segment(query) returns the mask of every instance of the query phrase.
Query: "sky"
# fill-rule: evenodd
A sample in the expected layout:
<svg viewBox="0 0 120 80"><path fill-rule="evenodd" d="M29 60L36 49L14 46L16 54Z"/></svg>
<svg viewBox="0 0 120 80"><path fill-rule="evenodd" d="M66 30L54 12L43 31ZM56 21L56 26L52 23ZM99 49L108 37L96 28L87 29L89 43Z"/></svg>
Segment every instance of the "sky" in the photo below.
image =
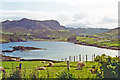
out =
<svg viewBox="0 0 120 80"><path fill-rule="evenodd" d="M20 0L0 0L0 21L9 20L19 20L23 18L25 18L37 20L55 20L59 21L60 24L64 26L71 27L77 27L75 28L83 27L100 28L108 28L110 29L118 27L118 4L119 0Z"/></svg>

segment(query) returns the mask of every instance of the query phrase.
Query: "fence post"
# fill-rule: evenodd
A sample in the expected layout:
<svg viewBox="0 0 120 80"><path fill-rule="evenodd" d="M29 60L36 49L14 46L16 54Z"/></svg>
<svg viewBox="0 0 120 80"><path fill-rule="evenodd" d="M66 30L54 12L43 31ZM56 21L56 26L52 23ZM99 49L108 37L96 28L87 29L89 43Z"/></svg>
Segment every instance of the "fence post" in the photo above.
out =
<svg viewBox="0 0 120 80"><path fill-rule="evenodd" d="M71 61L71 56L69 56L69 61Z"/></svg>
<svg viewBox="0 0 120 80"><path fill-rule="evenodd" d="M65 58L65 61L67 61L67 58Z"/></svg>
<svg viewBox="0 0 120 80"><path fill-rule="evenodd" d="M63 61L62 57L61 60L62 61Z"/></svg>
<svg viewBox="0 0 120 80"><path fill-rule="evenodd" d="M87 54L86 56L86 63L87 61Z"/></svg>
<svg viewBox="0 0 120 80"><path fill-rule="evenodd" d="M78 61L78 56L76 56L76 61Z"/></svg>
<svg viewBox="0 0 120 80"><path fill-rule="evenodd" d="M94 53L94 57L95 59L95 55Z"/></svg>
<svg viewBox="0 0 120 80"><path fill-rule="evenodd" d="M92 56L92 63L93 61L93 54Z"/></svg>
<svg viewBox="0 0 120 80"><path fill-rule="evenodd" d="M79 55L79 61L81 61L81 55Z"/></svg>
<svg viewBox="0 0 120 80"><path fill-rule="evenodd" d="M74 63L75 61L75 55L74 57Z"/></svg>
<svg viewBox="0 0 120 80"><path fill-rule="evenodd" d="M82 58L83 60L84 62L84 54Z"/></svg>
<svg viewBox="0 0 120 80"><path fill-rule="evenodd" d="M94 59L95 59L95 53L94 55ZM95 60L93 60L93 61L94 61Z"/></svg>
<svg viewBox="0 0 120 80"><path fill-rule="evenodd" d="M69 70L70 69L69 62L68 60L67 62L67 70Z"/></svg>

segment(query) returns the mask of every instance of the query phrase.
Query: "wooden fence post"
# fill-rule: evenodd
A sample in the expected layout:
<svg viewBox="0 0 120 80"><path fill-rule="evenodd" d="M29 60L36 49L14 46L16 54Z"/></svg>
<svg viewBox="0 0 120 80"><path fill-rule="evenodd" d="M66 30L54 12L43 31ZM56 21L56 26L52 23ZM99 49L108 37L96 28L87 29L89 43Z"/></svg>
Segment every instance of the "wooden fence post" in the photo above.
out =
<svg viewBox="0 0 120 80"><path fill-rule="evenodd" d="M69 56L69 61L71 61L71 56Z"/></svg>
<svg viewBox="0 0 120 80"><path fill-rule="evenodd" d="M61 60L62 61L63 61L62 57Z"/></svg>
<svg viewBox="0 0 120 80"><path fill-rule="evenodd" d="M94 57L95 59L95 55L94 53Z"/></svg>
<svg viewBox="0 0 120 80"><path fill-rule="evenodd" d="M69 62L68 60L67 62L67 70L69 70L70 69Z"/></svg>
<svg viewBox="0 0 120 80"><path fill-rule="evenodd" d="M79 61L81 61L81 55L79 55Z"/></svg>
<svg viewBox="0 0 120 80"><path fill-rule="evenodd" d="M84 54L82 58L83 60L81 61L84 61Z"/></svg>
<svg viewBox="0 0 120 80"><path fill-rule="evenodd" d="M78 61L78 56L76 56L76 61Z"/></svg>
<svg viewBox="0 0 120 80"><path fill-rule="evenodd" d="M95 53L94 55L94 59L95 59ZM93 61L94 61L95 60L93 60Z"/></svg>
<svg viewBox="0 0 120 80"><path fill-rule="evenodd" d="M86 56L86 63L87 61L87 54Z"/></svg>
<svg viewBox="0 0 120 80"><path fill-rule="evenodd" d="M93 61L93 54L92 56L92 63Z"/></svg>
<svg viewBox="0 0 120 80"><path fill-rule="evenodd" d="M75 55L74 57L74 63L75 61Z"/></svg>
<svg viewBox="0 0 120 80"><path fill-rule="evenodd" d="M67 58L65 58L65 61L67 61Z"/></svg>

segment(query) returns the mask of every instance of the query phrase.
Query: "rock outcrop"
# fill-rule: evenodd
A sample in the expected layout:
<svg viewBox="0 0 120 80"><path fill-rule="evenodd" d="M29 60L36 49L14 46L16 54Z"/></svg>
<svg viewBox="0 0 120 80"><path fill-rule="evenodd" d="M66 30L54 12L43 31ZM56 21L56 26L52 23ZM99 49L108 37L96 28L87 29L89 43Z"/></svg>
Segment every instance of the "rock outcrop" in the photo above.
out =
<svg viewBox="0 0 120 80"><path fill-rule="evenodd" d="M12 47L13 50L4 50L1 52L9 52L18 51L31 50L47 50L44 48L42 48L30 47L18 46Z"/></svg>

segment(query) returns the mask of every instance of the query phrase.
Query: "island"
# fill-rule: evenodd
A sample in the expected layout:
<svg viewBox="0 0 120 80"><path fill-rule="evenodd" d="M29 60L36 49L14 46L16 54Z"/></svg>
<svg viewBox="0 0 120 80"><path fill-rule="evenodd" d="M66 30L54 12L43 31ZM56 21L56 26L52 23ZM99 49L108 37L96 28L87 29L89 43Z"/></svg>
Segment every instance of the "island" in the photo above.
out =
<svg viewBox="0 0 120 80"><path fill-rule="evenodd" d="M41 48L31 47L17 46L13 47L10 47L14 50L2 50L2 52L11 52L18 51L22 51L29 50L27 51L32 50L47 50L45 48Z"/></svg>

